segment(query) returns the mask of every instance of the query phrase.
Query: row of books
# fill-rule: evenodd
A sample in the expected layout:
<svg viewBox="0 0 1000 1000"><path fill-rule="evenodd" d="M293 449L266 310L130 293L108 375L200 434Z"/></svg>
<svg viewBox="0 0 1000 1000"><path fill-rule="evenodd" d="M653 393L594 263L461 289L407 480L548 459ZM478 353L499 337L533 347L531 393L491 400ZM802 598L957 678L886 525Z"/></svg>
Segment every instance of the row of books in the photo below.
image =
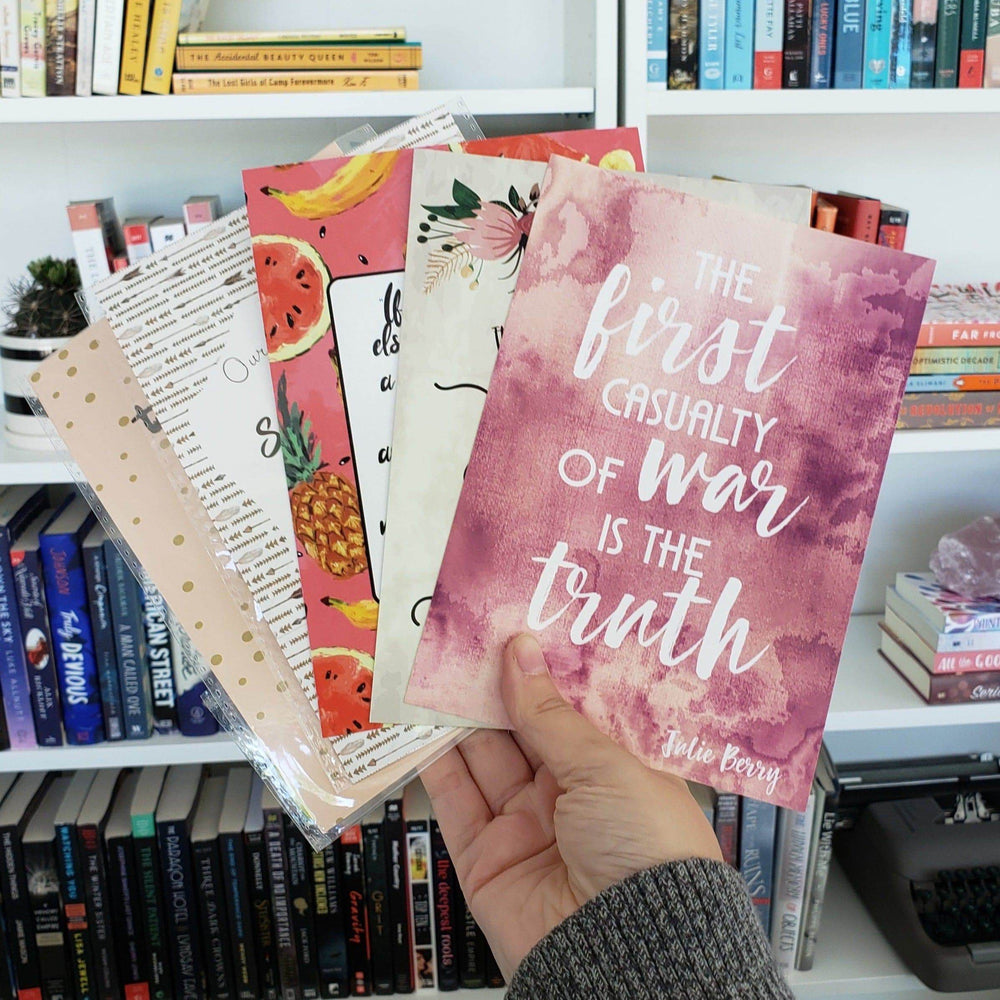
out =
<svg viewBox="0 0 1000 1000"><path fill-rule="evenodd" d="M299 1000L504 985L500 971L460 892L451 860L420 784L414 784L322 851L317 853L248 766L215 769L188 765L134 770L79 771L69 777L30 772L17 779L0 774L0 881L6 937L0 936L0 999L79 1000Z"/></svg>
<svg viewBox="0 0 1000 1000"><path fill-rule="evenodd" d="M932 573L899 573L893 587L887 588L885 614L881 627L881 654L926 702L933 705L1000 701L1000 599L970 600L938 584Z"/></svg>
<svg viewBox="0 0 1000 1000"><path fill-rule="evenodd" d="M147 579L140 583L113 540L109 539L84 498L75 492L53 507L44 487L14 486L0 494L0 748L14 750L148 738L155 734L212 735L218 725L203 703L205 667L182 631L174 627L161 595Z"/></svg>
<svg viewBox="0 0 1000 1000"><path fill-rule="evenodd" d="M656 0L646 0L648 89L858 89L955 87L976 88L1000 86L1000 3L996 0L755 0Z"/></svg>

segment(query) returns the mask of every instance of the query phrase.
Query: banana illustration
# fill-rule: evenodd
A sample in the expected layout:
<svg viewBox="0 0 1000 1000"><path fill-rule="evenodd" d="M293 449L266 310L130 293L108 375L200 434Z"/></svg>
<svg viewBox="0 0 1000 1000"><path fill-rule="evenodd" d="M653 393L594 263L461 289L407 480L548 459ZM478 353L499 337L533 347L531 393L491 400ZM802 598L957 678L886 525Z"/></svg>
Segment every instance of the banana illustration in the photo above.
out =
<svg viewBox="0 0 1000 1000"><path fill-rule="evenodd" d="M329 607L337 608L355 627L371 630L375 630L377 626L379 606L376 601L364 599L353 603L349 603L337 598L327 596L321 599L321 603Z"/></svg>
<svg viewBox="0 0 1000 1000"><path fill-rule="evenodd" d="M263 194L276 198L294 215L301 218L317 221L343 212L358 205L377 191L389 177L399 155L399 151L357 155L335 172L327 181L315 188L297 191L284 191L268 186L261 188Z"/></svg>

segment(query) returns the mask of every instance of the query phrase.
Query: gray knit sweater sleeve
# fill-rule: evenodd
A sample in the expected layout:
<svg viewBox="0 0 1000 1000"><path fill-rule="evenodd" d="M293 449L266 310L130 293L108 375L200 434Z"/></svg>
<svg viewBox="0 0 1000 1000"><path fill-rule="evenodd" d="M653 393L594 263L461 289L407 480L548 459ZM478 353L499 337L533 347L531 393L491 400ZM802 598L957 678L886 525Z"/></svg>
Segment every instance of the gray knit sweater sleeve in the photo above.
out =
<svg viewBox="0 0 1000 1000"><path fill-rule="evenodd" d="M698 859L668 864L638 874L605 890L557 927L532 949L515 972L508 994L510 1000L700 1000L792 1000L793 996L773 961L767 942L740 874L723 863Z"/></svg>

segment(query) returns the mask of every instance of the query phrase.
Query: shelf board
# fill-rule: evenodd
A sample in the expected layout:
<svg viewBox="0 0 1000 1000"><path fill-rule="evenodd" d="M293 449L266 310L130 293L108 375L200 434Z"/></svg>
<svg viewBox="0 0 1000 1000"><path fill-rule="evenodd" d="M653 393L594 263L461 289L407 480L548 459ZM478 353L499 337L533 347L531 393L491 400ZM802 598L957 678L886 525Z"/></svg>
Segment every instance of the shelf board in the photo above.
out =
<svg viewBox="0 0 1000 1000"><path fill-rule="evenodd" d="M1000 450L1000 427L930 430L911 430L895 431L890 454L925 454L959 452Z"/></svg>
<svg viewBox="0 0 1000 1000"><path fill-rule="evenodd" d="M380 118L400 118L417 114L457 98L463 98L474 116L573 114L594 114L596 93L592 87L566 87L558 88L400 91L344 93L198 95L24 98L0 101L0 124L89 123L275 119Z"/></svg>
<svg viewBox="0 0 1000 1000"><path fill-rule="evenodd" d="M647 114L652 117L695 116L728 116L920 114L1000 113L1000 89L828 90L808 90L748 90L675 91L649 92L646 96Z"/></svg>
<svg viewBox="0 0 1000 1000"><path fill-rule="evenodd" d="M52 451L32 451L16 448L9 444L0 432L0 485L67 483L74 481L66 464L69 458L65 454Z"/></svg>
<svg viewBox="0 0 1000 1000"><path fill-rule="evenodd" d="M854 732L939 726L996 725L1000 730L1000 703L944 705L928 705L892 668L879 654L880 630L878 626L881 615L859 615L853 617L849 626L841 659L826 726L826 732Z"/></svg>

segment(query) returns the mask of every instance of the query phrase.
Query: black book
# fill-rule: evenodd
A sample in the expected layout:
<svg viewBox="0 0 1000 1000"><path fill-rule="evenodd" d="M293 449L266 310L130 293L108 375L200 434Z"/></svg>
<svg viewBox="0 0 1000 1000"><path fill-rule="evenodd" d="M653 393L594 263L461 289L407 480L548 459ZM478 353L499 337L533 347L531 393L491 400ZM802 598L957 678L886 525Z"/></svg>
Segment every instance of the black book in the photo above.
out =
<svg viewBox="0 0 1000 1000"><path fill-rule="evenodd" d="M250 900L254 916L254 948L258 964L258 978L262 1000L278 1000L279 984L277 952L273 925L267 852L264 837L264 820L262 802L264 789L263 782L254 776L244 828L244 843L246 854Z"/></svg>
<svg viewBox="0 0 1000 1000"><path fill-rule="evenodd" d="M483 988L486 984L485 953L485 939L460 890L456 895L458 915L458 930L460 942L459 955L459 974L460 984L463 989Z"/></svg>
<svg viewBox="0 0 1000 1000"><path fill-rule="evenodd" d="M194 877L190 846L190 829L202 775L202 765L172 766L168 771L156 812L156 834L161 866L164 891L164 920L171 952L175 1000L201 1000L205 992L204 970L201 959L201 945Z"/></svg>
<svg viewBox="0 0 1000 1000"><path fill-rule="evenodd" d="M321 851L315 854L313 860L315 907L315 924L320 995L324 998L345 997L349 995L349 975L345 927L342 908L341 879L342 863L339 842L334 841Z"/></svg>
<svg viewBox="0 0 1000 1000"><path fill-rule="evenodd" d="M456 910L457 882L452 862L436 819L432 818L430 822L433 896L434 905L438 987L442 991L456 990L459 986L459 967L458 963Z"/></svg>
<svg viewBox="0 0 1000 1000"><path fill-rule="evenodd" d="M94 958L92 948L82 860L76 833L78 818L95 776L94 771L79 771L74 776L54 819L59 879L65 930L68 946L69 977L77 1000L96 1000L96 988Z"/></svg>
<svg viewBox="0 0 1000 1000"><path fill-rule="evenodd" d="M409 911L413 944L415 982L417 989L434 988L436 984L435 967L433 896L433 877L431 861L430 824L430 802L421 783L415 780L407 786L404 793L404 808L407 842L408 880L410 891Z"/></svg>
<svg viewBox="0 0 1000 1000"><path fill-rule="evenodd" d="M22 845L28 892L32 915L33 929L41 973L42 1000L71 1000L73 988L68 963L58 871L58 853L55 829L55 819L60 806L72 783L70 777L60 777L52 781L24 831Z"/></svg>
<svg viewBox="0 0 1000 1000"><path fill-rule="evenodd" d="M309 843L290 817L285 816L285 825L289 881L288 885L291 907L292 927L298 966L299 991L303 1000L315 1000L319 997L318 976L318 967L314 921L315 901L313 886L313 852Z"/></svg>
<svg viewBox="0 0 1000 1000"><path fill-rule="evenodd" d="M670 0L668 7L668 56L667 60L668 72L667 84L669 89L697 89L699 85L699 0Z"/></svg>
<svg viewBox="0 0 1000 1000"><path fill-rule="evenodd" d="M265 788L262 798L264 821L264 834L271 888L271 898L274 935L277 952L280 990L284 1000L296 1000L298 993L298 971L295 944L292 926L288 865L285 840L284 817L280 805L270 789Z"/></svg>
<svg viewBox="0 0 1000 1000"><path fill-rule="evenodd" d="M378 995L388 995L394 993L393 953L388 898L388 881L383 832L384 808L379 808L367 816L362 823L362 841L366 890L366 899L370 944L373 992Z"/></svg>
<svg viewBox="0 0 1000 1000"><path fill-rule="evenodd" d="M340 839L342 867L341 887L346 937L351 996L366 996L371 994L370 950L365 892L362 834L360 826L351 826L344 831Z"/></svg>
<svg viewBox="0 0 1000 1000"><path fill-rule="evenodd" d="M812 21L811 12L812 5L811 0L785 0L783 53L782 54L782 87L786 89L801 89L808 88L810 84L811 28Z"/></svg>
<svg viewBox="0 0 1000 1000"><path fill-rule="evenodd" d="M142 921L142 889L136 864L132 836L131 809L139 779L139 772L132 772L125 776L115 794L103 833L108 879L108 896L113 932L111 938L121 992L127 1000L147 1000L151 995L148 952Z"/></svg>
<svg viewBox="0 0 1000 1000"><path fill-rule="evenodd" d="M401 799L393 799L386 803L383 831L387 880L387 889L394 984L394 993L409 993L414 991L413 950L409 921L409 892L405 826L403 816L403 803Z"/></svg>
<svg viewBox="0 0 1000 1000"><path fill-rule="evenodd" d="M197 899L202 952L208 997L212 1000L235 1000L234 980L229 959L230 943L221 861L218 846L219 827L226 789L226 777L209 777L202 786L191 830L191 850Z"/></svg>
<svg viewBox="0 0 1000 1000"><path fill-rule="evenodd" d="M6 922L2 904L2 893L0 893L0 942L4 942L4 947L0 951L0 1000L16 1000L16 984L14 978L11 950L7 944L8 940ZM1 805L14 783L15 775L9 774L0 774L0 803Z"/></svg>
<svg viewBox="0 0 1000 1000"><path fill-rule="evenodd" d="M0 701L0 751L10 749L10 745L9 732L7 724L6 714L1 699Z"/></svg>
<svg viewBox="0 0 1000 1000"><path fill-rule="evenodd" d="M913 9L914 15L912 29L910 88L933 88L935 84L935 66L937 39L937 9L934 3L922 3L916 0Z"/></svg>
<svg viewBox="0 0 1000 1000"><path fill-rule="evenodd" d="M229 949L234 977L234 988L238 1000L256 1000L258 993L258 977L253 938L253 915L249 898L248 874L243 843L244 828L254 774L248 767L233 767L228 774L222 811L219 821L218 844L230 941Z"/></svg>
<svg viewBox="0 0 1000 1000"><path fill-rule="evenodd" d="M496 959L484 936L484 941L486 957L485 967L486 971L486 985L490 988L502 988L506 985L505 980Z"/></svg>

